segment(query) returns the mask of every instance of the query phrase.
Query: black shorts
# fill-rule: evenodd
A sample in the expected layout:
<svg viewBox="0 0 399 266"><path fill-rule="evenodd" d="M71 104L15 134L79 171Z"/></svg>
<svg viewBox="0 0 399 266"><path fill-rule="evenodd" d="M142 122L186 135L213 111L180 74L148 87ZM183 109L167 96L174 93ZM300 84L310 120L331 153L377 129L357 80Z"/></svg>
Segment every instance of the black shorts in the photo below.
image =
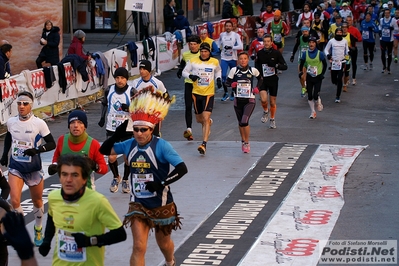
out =
<svg viewBox="0 0 399 266"><path fill-rule="evenodd" d="M270 96L274 96L275 97L277 96L278 88L278 79L280 79L276 76L277 77L265 78L264 77L263 82L261 88L259 88L260 92L262 90L264 90L269 93Z"/></svg>
<svg viewBox="0 0 399 266"><path fill-rule="evenodd" d="M214 95L209 95L205 96L196 94L192 94L194 109L195 114L200 114L204 111L212 112L214 103Z"/></svg>

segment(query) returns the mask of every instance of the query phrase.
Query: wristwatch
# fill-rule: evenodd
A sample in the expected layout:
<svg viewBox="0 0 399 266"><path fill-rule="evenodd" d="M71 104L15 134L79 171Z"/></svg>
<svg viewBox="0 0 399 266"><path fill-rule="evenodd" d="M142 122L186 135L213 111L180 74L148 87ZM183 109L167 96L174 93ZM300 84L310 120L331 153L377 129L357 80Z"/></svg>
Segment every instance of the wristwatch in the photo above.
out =
<svg viewBox="0 0 399 266"><path fill-rule="evenodd" d="M97 244L97 237L93 236L95 237L90 237L90 242L91 246L96 246Z"/></svg>

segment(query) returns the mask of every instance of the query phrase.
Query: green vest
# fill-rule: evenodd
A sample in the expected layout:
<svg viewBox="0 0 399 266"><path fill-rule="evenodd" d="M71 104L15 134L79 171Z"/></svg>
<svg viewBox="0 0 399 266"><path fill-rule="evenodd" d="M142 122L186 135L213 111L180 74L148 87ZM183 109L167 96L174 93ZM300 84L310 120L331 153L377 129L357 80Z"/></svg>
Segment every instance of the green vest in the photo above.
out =
<svg viewBox="0 0 399 266"><path fill-rule="evenodd" d="M281 19L278 24L275 24L273 19L273 21L269 23L271 23L271 30L273 37L273 41L276 43L281 43L282 41L282 37L281 35L283 28Z"/></svg>
<svg viewBox="0 0 399 266"><path fill-rule="evenodd" d="M93 138L89 136L88 137L84 146L81 150L77 151L75 151L71 150L68 144L69 135L71 135L68 133L64 135L63 146L62 145L61 155L68 154L75 154L84 156L88 156L90 148ZM91 179L89 176L87 183L87 187L91 189L92 189L92 184ZM91 174L93 172L90 172L90 176Z"/></svg>
<svg viewBox="0 0 399 266"><path fill-rule="evenodd" d="M300 41L299 48L300 52L299 53L298 61L299 63L303 52L308 50L309 46L308 42L303 41L303 35L301 35L299 39Z"/></svg>
<svg viewBox="0 0 399 266"><path fill-rule="evenodd" d="M317 51L317 55L313 59L309 57L309 51L306 51L306 53L305 66L307 70L307 74L308 74L313 77L317 77L316 76L321 74L323 69L323 64L321 60L320 59L320 51Z"/></svg>

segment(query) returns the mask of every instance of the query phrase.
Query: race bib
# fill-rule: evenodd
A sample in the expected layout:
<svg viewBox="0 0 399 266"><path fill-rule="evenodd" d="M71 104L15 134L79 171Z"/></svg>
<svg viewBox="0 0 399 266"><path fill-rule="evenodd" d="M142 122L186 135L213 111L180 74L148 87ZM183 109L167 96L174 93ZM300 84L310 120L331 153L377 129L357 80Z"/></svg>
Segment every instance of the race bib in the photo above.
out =
<svg viewBox="0 0 399 266"><path fill-rule="evenodd" d="M315 66L308 66L307 69L307 73L312 77L316 77L318 75L317 71L317 67Z"/></svg>
<svg viewBox="0 0 399 266"><path fill-rule="evenodd" d="M211 82L212 73L212 69L207 70L206 68L205 71L200 73L199 74L198 85L201 86L209 86Z"/></svg>
<svg viewBox="0 0 399 266"><path fill-rule="evenodd" d="M133 191L134 195L138 198L148 198L156 196L158 194L155 192L151 192L146 189L146 185L145 183L150 181L154 181L153 175L150 173L146 174L132 174L133 186Z"/></svg>
<svg viewBox="0 0 399 266"><path fill-rule="evenodd" d="M31 142L21 141L17 140L13 140L12 145L12 155L11 155L15 161L22 162L31 162L32 157L30 156L25 156L23 155L24 151L28 149L33 148L33 143Z"/></svg>
<svg viewBox="0 0 399 266"><path fill-rule="evenodd" d="M274 42L277 43L281 43L282 41L282 34L274 34Z"/></svg>
<svg viewBox="0 0 399 266"><path fill-rule="evenodd" d="M237 97L246 98L250 98L251 96L251 83L244 83L241 82L237 83L237 87L236 91L237 91L236 95Z"/></svg>
<svg viewBox="0 0 399 266"><path fill-rule="evenodd" d="M127 116L122 114L111 114L111 125L112 131L115 131L117 127L123 123L127 118Z"/></svg>
<svg viewBox="0 0 399 266"><path fill-rule="evenodd" d="M232 56L233 54L233 50L232 49L228 49L226 50L225 48L224 52L225 56Z"/></svg>
<svg viewBox="0 0 399 266"><path fill-rule="evenodd" d="M332 63L331 70L341 70L342 66L342 62L339 60L333 60Z"/></svg>
<svg viewBox="0 0 399 266"><path fill-rule="evenodd" d="M368 30L366 31L362 31L362 39L367 39L365 40L369 39L370 35L369 37L370 32Z"/></svg>
<svg viewBox="0 0 399 266"><path fill-rule="evenodd" d="M70 232L69 232L59 229L57 233L58 233L58 245L57 250L58 248L58 257L62 260L70 262L85 262L86 260L86 248L78 248L77 244L75 241L75 239Z"/></svg>
<svg viewBox="0 0 399 266"><path fill-rule="evenodd" d="M391 35L390 30L389 28L383 28L381 32L381 36L385 38L390 38Z"/></svg>
<svg viewBox="0 0 399 266"><path fill-rule="evenodd" d="M275 69L274 67L270 67L266 64L262 64L263 76L266 77L270 76L275 75Z"/></svg>

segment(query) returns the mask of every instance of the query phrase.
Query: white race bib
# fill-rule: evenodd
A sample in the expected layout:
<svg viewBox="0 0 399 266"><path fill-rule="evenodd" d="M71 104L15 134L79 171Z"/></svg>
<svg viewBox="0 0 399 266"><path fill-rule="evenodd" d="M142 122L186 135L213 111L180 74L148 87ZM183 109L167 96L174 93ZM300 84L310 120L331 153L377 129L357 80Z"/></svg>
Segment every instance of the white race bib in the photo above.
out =
<svg viewBox="0 0 399 266"><path fill-rule="evenodd" d="M342 62L339 60L333 60L332 63L331 70L341 70L342 66Z"/></svg>
<svg viewBox="0 0 399 266"><path fill-rule="evenodd" d="M275 69L274 67L270 67L266 64L262 64L263 76L266 77L270 76L275 75Z"/></svg>
<svg viewBox="0 0 399 266"><path fill-rule="evenodd" d="M391 35L390 29L388 28L382 28L381 35L381 36L385 38L389 38Z"/></svg>
<svg viewBox="0 0 399 266"><path fill-rule="evenodd" d="M33 143L24 141L14 140L13 139L12 146L12 155L11 155L15 161L24 162L31 162L32 157L30 156L25 156L23 155L24 151L28 149L33 148Z"/></svg>
<svg viewBox="0 0 399 266"><path fill-rule="evenodd" d="M58 248L57 246L58 252L58 257L62 260L70 262L85 262L86 260L86 248L78 248L77 243L75 242L75 238L72 235L72 233L59 229L57 233L58 233Z"/></svg>
<svg viewBox="0 0 399 266"><path fill-rule="evenodd" d="M133 191L134 195L138 198L148 198L156 196L158 194L155 192L151 192L146 189L146 185L145 183L150 181L154 181L154 179L152 173L147 173L149 174L132 174L133 186Z"/></svg>
<svg viewBox="0 0 399 266"><path fill-rule="evenodd" d="M364 31L362 31L362 39L366 39L365 40L369 39L370 36L368 35L370 34L368 30Z"/></svg>
<svg viewBox="0 0 399 266"><path fill-rule="evenodd" d="M282 34L274 34L274 42L277 43L281 43L282 41Z"/></svg>
<svg viewBox="0 0 399 266"><path fill-rule="evenodd" d="M127 116L123 114L111 114L111 125L112 131L115 131L117 127L123 123L127 118Z"/></svg>
<svg viewBox="0 0 399 266"><path fill-rule="evenodd" d="M237 87L236 91L237 91L236 95L237 97L246 98L250 98L251 96L251 83L247 83L239 82L238 84L237 82Z"/></svg>
<svg viewBox="0 0 399 266"><path fill-rule="evenodd" d="M312 77L316 77L318 75L317 71L317 67L315 66L308 66L307 69L307 73Z"/></svg>

